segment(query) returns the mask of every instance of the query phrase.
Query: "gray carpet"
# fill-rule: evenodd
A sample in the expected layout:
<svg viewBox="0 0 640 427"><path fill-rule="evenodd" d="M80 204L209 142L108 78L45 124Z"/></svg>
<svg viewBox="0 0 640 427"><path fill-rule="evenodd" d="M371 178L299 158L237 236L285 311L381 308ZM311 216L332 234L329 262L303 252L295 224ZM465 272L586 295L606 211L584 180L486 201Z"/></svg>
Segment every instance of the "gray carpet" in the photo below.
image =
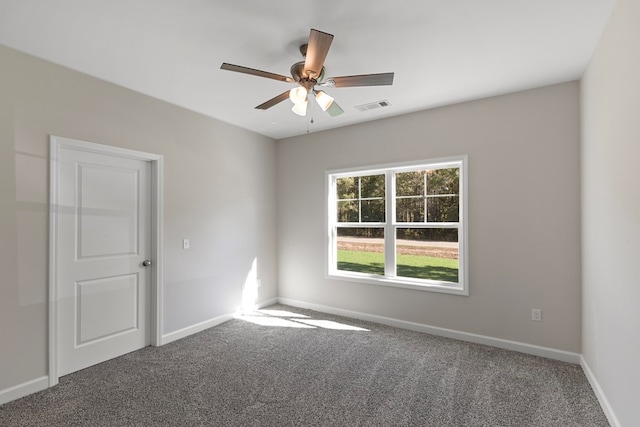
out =
<svg viewBox="0 0 640 427"><path fill-rule="evenodd" d="M280 305L270 307L259 315L234 320L159 348L146 348L61 378L59 386L0 406L0 425L5 426L328 426L608 426L607 421L584 375L579 366L508 351ZM349 330L350 326L366 330Z"/></svg>

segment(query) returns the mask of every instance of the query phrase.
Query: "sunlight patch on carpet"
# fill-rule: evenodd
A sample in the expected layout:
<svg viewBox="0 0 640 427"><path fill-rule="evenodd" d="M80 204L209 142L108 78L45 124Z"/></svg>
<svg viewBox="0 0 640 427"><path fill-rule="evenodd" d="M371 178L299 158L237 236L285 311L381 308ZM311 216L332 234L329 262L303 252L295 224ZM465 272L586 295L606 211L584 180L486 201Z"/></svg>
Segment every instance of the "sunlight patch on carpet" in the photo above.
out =
<svg viewBox="0 0 640 427"><path fill-rule="evenodd" d="M256 316L247 315L243 315L238 317L239 319L262 326L277 327L300 328L309 328L314 329L316 327L296 322L281 318L276 317Z"/></svg>

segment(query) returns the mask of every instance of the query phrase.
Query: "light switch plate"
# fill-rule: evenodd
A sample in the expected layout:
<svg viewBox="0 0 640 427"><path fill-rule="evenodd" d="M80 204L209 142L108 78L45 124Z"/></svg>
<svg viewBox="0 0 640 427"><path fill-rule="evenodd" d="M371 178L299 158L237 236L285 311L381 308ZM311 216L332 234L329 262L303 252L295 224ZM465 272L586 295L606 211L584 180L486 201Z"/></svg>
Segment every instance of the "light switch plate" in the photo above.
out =
<svg viewBox="0 0 640 427"><path fill-rule="evenodd" d="M183 239L183 249L189 249L190 247L190 240L188 239Z"/></svg>

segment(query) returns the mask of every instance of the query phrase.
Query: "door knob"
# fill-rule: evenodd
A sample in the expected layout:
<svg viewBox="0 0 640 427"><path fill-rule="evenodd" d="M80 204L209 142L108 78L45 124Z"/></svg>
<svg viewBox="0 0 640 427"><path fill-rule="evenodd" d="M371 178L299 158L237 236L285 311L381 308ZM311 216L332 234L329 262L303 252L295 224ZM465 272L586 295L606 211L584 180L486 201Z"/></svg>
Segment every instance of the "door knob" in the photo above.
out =
<svg viewBox="0 0 640 427"><path fill-rule="evenodd" d="M142 263L142 264L144 267L148 267L151 266L152 262L149 260L144 260Z"/></svg>

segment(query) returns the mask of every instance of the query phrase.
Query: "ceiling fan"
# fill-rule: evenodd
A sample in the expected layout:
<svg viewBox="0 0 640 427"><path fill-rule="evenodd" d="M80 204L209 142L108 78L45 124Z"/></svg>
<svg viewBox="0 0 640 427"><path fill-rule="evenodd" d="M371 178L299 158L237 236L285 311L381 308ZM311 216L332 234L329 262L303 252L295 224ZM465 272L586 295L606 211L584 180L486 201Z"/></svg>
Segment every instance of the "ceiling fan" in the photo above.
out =
<svg viewBox="0 0 640 427"><path fill-rule="evenodd" d="M313 96L322 110L327 112L330 116L335 117L345 112L328 94L321 90L316 90L316 86L323 87L334 87L377 86L393 84L394 73L385 73L335 77L325 79L325 70L324 63L334 36L318 30L311 29L307 44L300 45L300 51L305 59L292 65L290 70L291 77L223 62L220 69L243 73L290 83L296 83L297 86L280 94L254 108L264 110L274 106L288 98L293 102L292 112L305 117L307 111L309 95Z"/></svg>

